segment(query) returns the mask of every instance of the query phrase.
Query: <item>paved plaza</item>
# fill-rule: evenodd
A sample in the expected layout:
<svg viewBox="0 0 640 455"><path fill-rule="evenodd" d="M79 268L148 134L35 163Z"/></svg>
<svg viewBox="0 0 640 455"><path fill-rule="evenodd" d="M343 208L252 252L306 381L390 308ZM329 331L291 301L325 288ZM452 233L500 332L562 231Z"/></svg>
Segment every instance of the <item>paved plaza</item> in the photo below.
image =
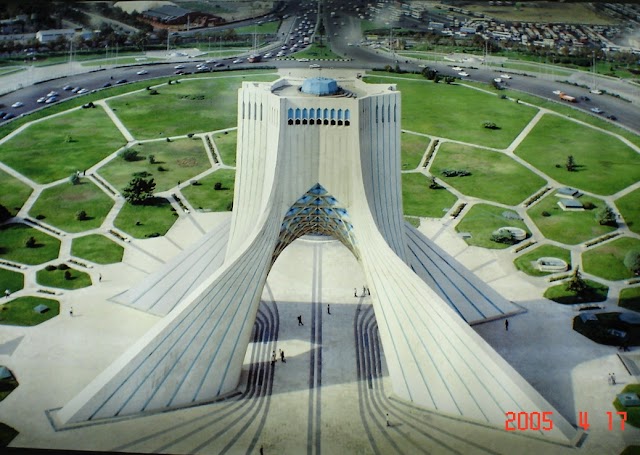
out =
<svg viewBox="0 0 640 455"><path fill-rule="evenodd" d="M352 254L336 240L302 239L295 241L279 258L269 275L237 394L223 401L197 407L55 432L46 413L65 404L160 318L108 300L161 267L158 257L167 259L197 240L193 227L212 229L231 214L194 214L179 221L165 238L133 241L135 248L127 248L123 263L101 267L102 281L93 287L63 295L61 316L35 328L4 327L0 334L0 361L16 372L20 385L0 406L0 420L21 431L10 446L176 453L258 453L261 445L265 453L574 453L573 449L532 437L525 432L512 433L418 409L393 397L369 296L362 296L363 272ZM613 347L598 346L570 329L573 310L540 298L543 290L514 270L507 253L469 247L446 227L446 221L424 221L420 230L527 311L511 318L508 333L502 320L476 325L475 329L525 377L560 412L574 424L577 411L588 411L591 427L578 452L593 454L617 453L628 444L640 442L640 431L634 428L608 430L606 411L612 411L613 394L637 379L628 374ZM613 371L619 379L617 387L607 385L606 376ZM284 350L286 362L280 361L279 351ZM302 315L303 327L298 324L297 315ZM271 366L273 350L278 360ZM73 305L74 317L67 314Z"/></svg>

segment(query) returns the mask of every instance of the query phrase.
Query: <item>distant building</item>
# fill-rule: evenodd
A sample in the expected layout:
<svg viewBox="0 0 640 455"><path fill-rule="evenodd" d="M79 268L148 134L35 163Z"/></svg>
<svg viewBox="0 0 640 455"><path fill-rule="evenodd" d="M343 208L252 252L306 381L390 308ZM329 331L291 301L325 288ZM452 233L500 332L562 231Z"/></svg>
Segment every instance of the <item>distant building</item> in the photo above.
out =
<svg viewBox="0 0 640 455"><path fill-rule="evenodd" d="M169 26L173 25L188 26L191 28L205 27L209 25L214 25L226 22L223 18L211 14L195 11L172 5L162 5L142 12L142 17L155 26Z"/></svg>
<svg viewBox="0 0 640 455"><path fill-rule="evenodd" d="M561 208L563 211L572 210L576 211L577 210L584 210L584 206L583 205L580 201L573 199L559 199L558 204Z"/></svg>
<svg viewBox="0 0 640 455"><path fill-rule="evenodd" d="M73 29L52 29L50 30L41 30L36 33L36 38L39 42L44 44L52 42L56 40L61 37L63 37L68 40L73 38L76 34L76 31Z"/></svg>

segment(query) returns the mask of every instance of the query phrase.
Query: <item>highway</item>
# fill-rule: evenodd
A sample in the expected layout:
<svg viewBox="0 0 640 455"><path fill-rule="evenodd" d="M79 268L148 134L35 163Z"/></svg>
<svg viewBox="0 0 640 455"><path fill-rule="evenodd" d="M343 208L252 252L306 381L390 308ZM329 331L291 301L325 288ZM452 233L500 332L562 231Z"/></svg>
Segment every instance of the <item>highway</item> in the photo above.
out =
<svg viewBox="0 0 640 455"><path fill-rule="evenodd" d="M175 61L166 63L116 67L61 78L25 87L0 97L0 111L13 113L17 116L44 107L35 101L52 91L58 92L60 102L77 95L69 91L62 90L63 86L80 87L92 91L102 89L105 84L116 85L117 81L124 80L132 82L148 79L151 86L155 78L175 75L176 65L183 65L185 73L196 72L198 63L205 63L205 59L185 59L181 62ZM387 65L395 66L397 62L403 71L418 72L422 70L418 61L409 61L388 52L366 46L355 45L362 40L358 18L341 13L337 18L329 17L329 11L325 10L326 38L334 51L349 60L343 61L318 61L322 68L382 69ZM615 115L617 124L638 132L640 128L640 109L630 102L608 95L594 95L584 88L533 76L511 74L512 78L505 81L509 88L560 102L557 95L552 91L561 90L577 98L579 102L574 104L564 104L591 114L590 109L596 106L605 112L599 116ZM279 68L308 67L311 62L300 62L290 59L265 59L259 63L233 63L234 57L215 60L221 67L212 68L213 71L223 71L229 69L274 67ZM490 67L473 68L468 65L459 64L470 76L462 78L489 84L502 73ZM300 22L304 9L300 8L286 11L297 15L284 20L279 33L283 40L287 40L289 34ZM455 63L423 62L443 75L460 77L452 67ZM260 50L262 54L271 50L278 51L282 41ZM25 104L17 109L10 106L18 101ZM137 72L145 69L147 73L138 76ZM591 98L587 102L583 97Z"/></svg>

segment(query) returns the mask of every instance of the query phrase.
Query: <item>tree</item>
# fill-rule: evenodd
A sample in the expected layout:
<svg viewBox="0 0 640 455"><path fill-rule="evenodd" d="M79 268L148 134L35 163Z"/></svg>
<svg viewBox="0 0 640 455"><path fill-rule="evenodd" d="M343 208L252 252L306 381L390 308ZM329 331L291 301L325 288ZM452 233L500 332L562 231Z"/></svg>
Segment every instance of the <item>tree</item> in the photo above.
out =
<svg viewBox="0 0 640 455"><path fill-rule="evenodd" d="M624 260L624 265L635 275L640 275L640 250L631 250L626 253Z"/></svg>
<svg viewBox="0 0 640 455"><path fill-rule="evenodd" d="M579 266L577 266L571 278L567 283L566 290L574 292L578 295L583 294L589 287L588 285L582 277L579 271Z"/></svg>
<svg viewBox="0 0 640 455"><path fill-rule="evenodd" d="M37 241L34 236L30 236L25 242L25 246L28 248L35 248L37 244Z"/></svg>
<svg viewBox="0 0 640 455"><path fill-rule="evenodd" d="M64 276L65 280L71 280L72 278L71 272L68 270L67 269L64 273Z"/></svg>
<svg viewBox="0 0 640 455"><path fill-rule="evenodd" d="M75 172L69 176L69 182L74 185L76 185L80 184L80 177L78 172Z"/></svg>
<svg viewBox="0 0 640 455"><path fill-rule="evenodd" d="M126 161L133 162L131 161L136 161L140 158L138 158L139 152L135 150L131 149L125 149L125 150L121 152L120 156Z"/></svg>
<svg viewBox="0 0 640 455"><path fill-rule="evenodd" d="M603 225L617 227L616 216L613 210L607 204L603 208L596 213L596 219L600 225Z"/></svg>
<svg viewBox="0 0 640 455"><path fill-rule="evenodd" d="M84 221L88 219L88 215L87 215L86 211L82 210L76 213L76 219L80 221Z"/></svg>
<svg viewBox="0 0 640 455"><path fill-rule="evenodd" d="M149 179L148 180L140 177L136 177L130 181L127 187L123 191L123 195L128 202L134 205L141 205L146 203L149 199L153 197L153 192L156 186L153 178Z"/></svg>
<svg viewBox="0 0 640 455"><path fill-rule="evenodd" d="M148 160L149 164L155 164L155 155L151 154L149 155L148 156Z"/></svg>
<svg viewBox="0 0 640 455"><path fill-rule="evenodd" d="M220 182L216 182L214 185L214 190L218 191L221 190L222 190L222 183Z"/></svg>
<svg viewBox="0 0 640 455"><path fill-rule="evenodd" d="M0 204L0 223L7 221L8 219L12 217L11 213L9 211L4 205Z"/></svg>
<svg viewBox="0 0 640 455"><path fill-rule="evenodd" d="M567 161L565 165L567 170L570 172L572 172L576 170L576 165L574 159L572 155L570 155L567 157Z"/></svg>

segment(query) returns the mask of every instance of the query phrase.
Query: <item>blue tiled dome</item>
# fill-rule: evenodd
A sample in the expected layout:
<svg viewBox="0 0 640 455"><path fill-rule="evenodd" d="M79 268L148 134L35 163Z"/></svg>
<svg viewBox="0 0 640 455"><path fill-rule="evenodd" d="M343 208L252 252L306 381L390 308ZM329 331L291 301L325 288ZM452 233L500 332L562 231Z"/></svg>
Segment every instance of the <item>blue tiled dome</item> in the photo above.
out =
<svg viewBox="0 0 640 455"><path fill-rule="evenodd" d="M336 93L339 89L337 83L334 79L322 77L316 77L314 78L310 78L305 80L302 85L301 91L308 94L317 95L328 95Z"/></svg>

